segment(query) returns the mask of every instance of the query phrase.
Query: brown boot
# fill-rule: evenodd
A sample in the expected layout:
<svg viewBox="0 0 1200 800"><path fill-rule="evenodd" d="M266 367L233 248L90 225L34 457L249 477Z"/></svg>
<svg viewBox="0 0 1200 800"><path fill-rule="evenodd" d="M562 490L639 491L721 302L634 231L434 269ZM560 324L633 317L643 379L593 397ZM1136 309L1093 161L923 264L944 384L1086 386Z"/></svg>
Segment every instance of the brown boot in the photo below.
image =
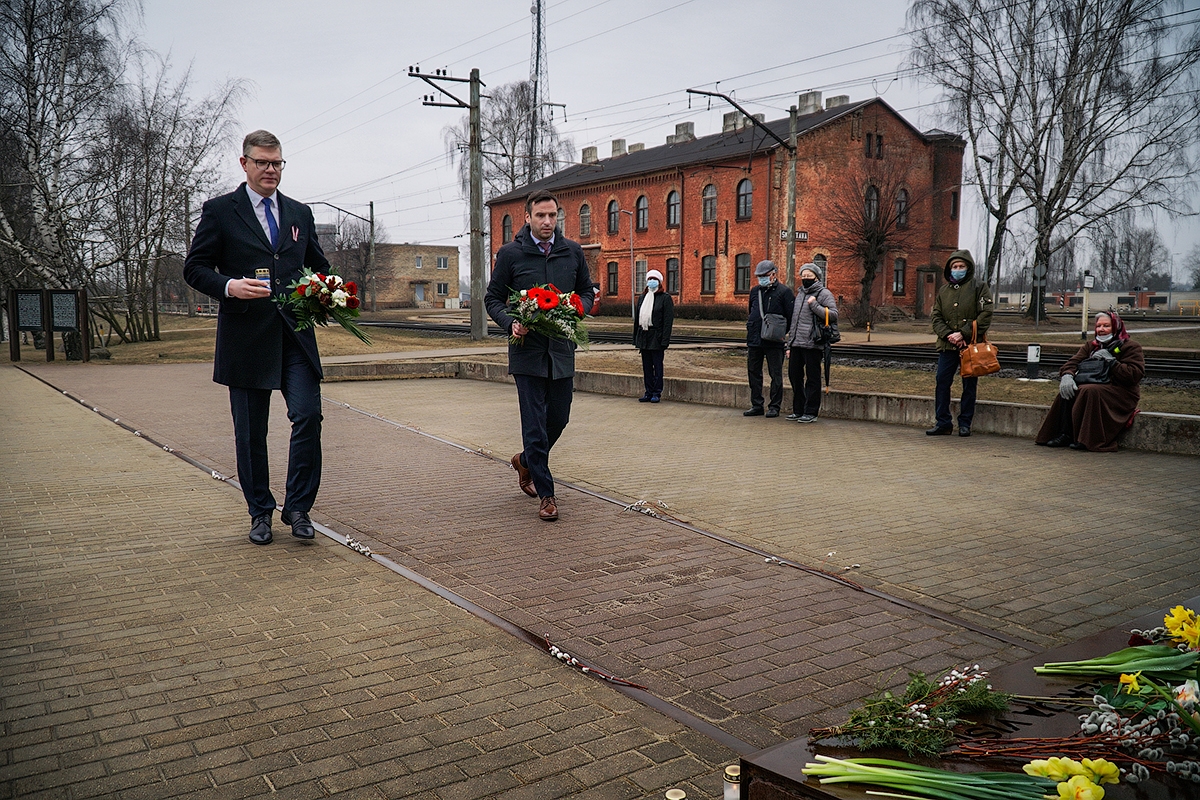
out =
<svg viewBox="0 0 1200 800"><path fill-rule="evenodd" d="M512 458L510 463L518 474L518 481L520 489L527 495L531 497L537 497L537 492L533 485L533 480L530 472L522 463L520 459L521 454L516 454Z"/></svg>
<svg viewBox="0 0 1200 800"><path fill-rule="evenodd" d="M545 521L554 521L558 519L558 512L556 498L552 496L541 498L541 505L539 511L539 518Z"/></svg>

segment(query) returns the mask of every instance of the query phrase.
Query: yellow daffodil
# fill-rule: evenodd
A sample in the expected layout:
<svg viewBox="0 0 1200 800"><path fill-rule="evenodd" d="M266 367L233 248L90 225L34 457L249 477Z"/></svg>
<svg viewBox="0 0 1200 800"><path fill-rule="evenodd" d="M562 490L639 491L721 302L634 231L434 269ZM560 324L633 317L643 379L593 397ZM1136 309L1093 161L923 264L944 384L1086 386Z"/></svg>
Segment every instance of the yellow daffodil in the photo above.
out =
<svg viewBox="0 0 1200 800"><path fill-rule="evenodd" d="M1074 775L1068 781L1059 783L1057 787L1060 800L1102 800L1105 794L1104 789L1092 782L1082 775Z"/></svg>
<svg viewBox="0 0 1200 800"><path fill-rule="evenodd" d="M1175 688L1175 700L1182 705L1193 705L1200 701L1200 684L1195 680L1189 680Z"/></svg>
<svg viewBox="0 0 1200 800"><path fill-rule="evenodd" d="M1090 779L1097 784L1120 784L1120 771L1118 767L1105 759L1093 759L1083 758L1081 764L1090 774Z"/></svg>
<svg viewBox="0 0 1200 800"><path fill-rule="evenodd" d="M1044 777L1057 782L1063 782L1074 776L1086 777L1086 771L1082 765L1069 758L1052 757L1046 760L1034 760L1022 767L1025 773L1034 776Z"/></svg>
<svg viewBox="0 0 1200 800"><path fill-rule="evenodd" d="M1139 671L1133 674L1121 674L1119 680L1120 684L1125 685L1127 694L1139 694L1141 687L1138 681L1142 673Z"/></svg>
<svg viewBox="0 0 1200 800"><path fill-rule="evenodd" d="M1194 620L1192 622L1183 624L1179 628L1173 635L1179 639L1191 649L1194 650L1200 649L1200 623Z"/></svg>
<svg viewBox="0 0 1200 800"><path fill-rule="evenodd" d="M1186 624L1196 625L1196 612L1179 605L1170 610L1170 611L1164 618L1164 625L1169 633L1176 636L1179 629Z"/></svg>

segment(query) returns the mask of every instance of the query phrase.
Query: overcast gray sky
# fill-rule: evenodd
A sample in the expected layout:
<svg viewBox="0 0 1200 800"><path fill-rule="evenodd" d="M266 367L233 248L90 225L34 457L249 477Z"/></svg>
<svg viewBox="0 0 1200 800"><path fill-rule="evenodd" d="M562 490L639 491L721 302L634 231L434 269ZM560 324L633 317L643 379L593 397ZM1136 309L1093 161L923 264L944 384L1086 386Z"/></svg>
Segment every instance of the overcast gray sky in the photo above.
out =
<svg viewBox="0 0 1200 800"><path fill-rule="evenodd" d="M406 75L410 64L466 78L474 66L490 86L528 78L532 23L529 0L341 0L264 0L250 5L238 0L144 0L142 41L153 50L170 55L177 71L192 64L196 95L206 93L229 78L249 79L252 90L239 118L245 131L263 127L281 136L288 165L280 190L306 202L325 200L364 215L371 200L392 241L466 245L466 206L460 197L455 169L446 158L442 128L461 119L462 111L420 105L428 85ZM555 114L560 133L572 139L576 150L593 144L607 157L612 138L661 145L679 121L693 120L697 136L718 132L727 106L688 98L688 87L722 91L769 119L782 118L799 93L813 89L858 99L881 96L920 129L951 126L938 116L937 91L901 77L906 42L902 34L907 3L873 0L743 0L546 0L550 100L566 104L565 120ZM1195 218L1175 224L1160 221L1160 231L1177 261L1200 240L1200 223ZM960 234L961 245L982 252L982 217L967 206ZM229 155L230 187L240 179L236 147ZM331 212L318 209L318 220L332 221Z"/></svg>

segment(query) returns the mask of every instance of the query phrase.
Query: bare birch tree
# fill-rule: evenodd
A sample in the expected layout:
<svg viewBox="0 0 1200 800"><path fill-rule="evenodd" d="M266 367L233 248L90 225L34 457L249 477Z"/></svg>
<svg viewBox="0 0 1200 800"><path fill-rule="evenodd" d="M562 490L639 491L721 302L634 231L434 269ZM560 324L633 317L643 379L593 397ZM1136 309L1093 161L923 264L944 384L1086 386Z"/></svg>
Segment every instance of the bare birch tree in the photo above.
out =
<svg viewBox="0 0 1200 800"><path fill-rule="evenodd" d="M982 201L996 223L987 261L990 275L994 269L1000 239L1014 215L1032 216L1034 270L1049 268L1051 253L1119 211L1157 208L1169 214L1189 213L1187 189L1192 185L1200 139L1200 98L1195 67L1200 60L1200 22L1168 0L914 0L908 10L913 62L919 71L943 89L950 120L965 129L974 154L973 171ZM1031 314L1044 294L1034 292Z"/></svg>
<svg viewBox="0 0 1200 800"><path fill-rule="evenodd" d="M491 90L481 102L482 164L484 199L494 197L517 189L526 184L529 168L533 99L532 86L528 80L501 85ZM444 140L449 158L457 164L463 197L469 196L469 157L466 149L469 142L469 118L464 117L460 124L444 128ZM539 165L534 174L549 175L572 161L573 145L569 139L561 139L551 124L542 142L549 148L538 155Z"/></svg>

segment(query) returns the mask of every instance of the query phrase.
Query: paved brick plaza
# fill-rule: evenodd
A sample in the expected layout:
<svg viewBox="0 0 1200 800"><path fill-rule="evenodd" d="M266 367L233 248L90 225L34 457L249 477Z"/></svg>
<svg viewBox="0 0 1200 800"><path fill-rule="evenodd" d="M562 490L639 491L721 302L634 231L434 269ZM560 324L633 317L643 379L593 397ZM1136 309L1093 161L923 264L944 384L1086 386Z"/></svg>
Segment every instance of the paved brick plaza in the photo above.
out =
<svg viewBox="0 0 1200 800"><path fill-rule="evenodd" d="M996 665L1197 593L1193 567L1200 461L1147 454L1049 453L1026 442L994 437L930 441L911 429L828 420L804 428L779 420L745 420L730 410L577 394L573 422L552 457L557 477L616 499L664 499L676 515L705 530L832 572L854 562L853 580L1000 633L1003 640L795 569L765 563L761 556L572 489L561 488L562 521L541 524L505 462L520 446L512 386L448 380L326 384L325 396L386 419L326 404L325 479L314 517L468 599L649 690L752 750L837 720L848 703L914 669L933 671L968 661ZM720 770L736 753L538 652L322 536L314 547L292 543L278 520L276 544L258 549L245 542L246 516L239 492L124 431L13 368L0 378L6 399L0 503L5 570L2 669L5 736L0 795L115 796L247 795L272 791L301 797L354 788L362 796L651 797L676 784L698 797L717 796ZM36 365L43 378L221 472L233 474L232 428L224 389L210 383L210 365L143 367ZM272 438L276 485L284 475L286 420L279 403ZM402 429L388 419L497 455L499 462ZM1091 530L1072 507L1082 502L1107 523ZM972 487L957 485L963 475L986 478Z"/></svg>

